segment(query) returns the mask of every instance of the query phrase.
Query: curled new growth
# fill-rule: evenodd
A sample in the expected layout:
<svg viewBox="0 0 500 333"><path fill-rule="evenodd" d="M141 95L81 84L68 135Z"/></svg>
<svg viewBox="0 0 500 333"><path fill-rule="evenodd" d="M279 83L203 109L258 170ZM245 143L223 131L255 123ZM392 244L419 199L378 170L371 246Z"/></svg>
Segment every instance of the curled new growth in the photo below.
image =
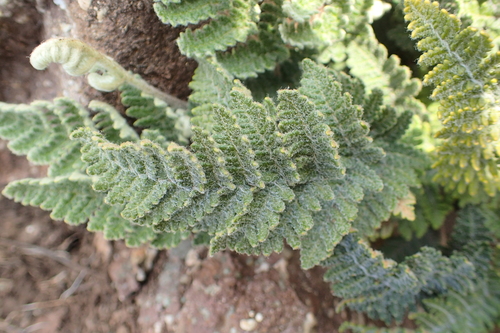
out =
<svg viewBox="0 0 500 333"><path fill-rule="evenodd" d="M68 38L54 38L46 41L34 49L30 57L30 61L33 67L39 70L45 69L52 63L60 63L68 74L75 76L88 74L88 81L91 86L98 90L107 92L115 90L125 83L131 84L145 93L164 101L174 108L187 108L187 103L163 92L151 86L140 78L127 71L112 59L102 54L88 45L79 40Z"/></svg>

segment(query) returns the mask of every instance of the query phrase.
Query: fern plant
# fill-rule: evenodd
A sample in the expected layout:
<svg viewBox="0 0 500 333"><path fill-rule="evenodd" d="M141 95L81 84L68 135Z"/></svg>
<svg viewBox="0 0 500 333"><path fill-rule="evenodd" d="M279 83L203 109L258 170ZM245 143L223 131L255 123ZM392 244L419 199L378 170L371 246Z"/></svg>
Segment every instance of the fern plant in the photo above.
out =
<svg viewBox="0 0 500 333"><path fill-rule="evenodd" d="M379 42L370 24L377 10L385 7L380 1L254 0L210 1L188 0L162 0L154 3L154 10L165 24L189 26L177 41L182 52L199 63L190 85L193 90L187 103L153 88L139 77L122 69L117 63L77 40L60 38L49 40L33 51L30 60L40 70L57 61L72 75L88 74L89 84L102 91L119 89L126 116L135 119L132 127L113 106L94 100L86 108L67 98L19 105L0 103L0 137L9 140L9 149L34 163L49 165L47 178L18 180L9 184L2 193L19 202L51 211L52 217L73 224L87 223L89 231L101 231L109 239L124 239L130 247L146 243L161 248L171 248L187 237L210 246L210 254L227 249L253 255L281 252L285 244L299 251L303 269L324 265L333 294L343 299L337 310L347 307L388 324L399 324L409 316L419 328L384 328L345 322L341 328L359 332L463 332L487 332L500 318L498 252L499 226L496 190L498 186L498 58L486 32L479 32L429 1L405 0L406 18L422 52L419 63L432 69L424 78L424 84L436 85L432 97L440 103L438 116L443 122L435 140L428 137L433 107L416 98L421 88L420 80ZM432 241L419 248L413 247L412 236L426 237L457 213L455 230L450 242L441 249ZM384 241L376 241L387 253L375 250L369 241L388 237L387 244L401 235L407 240L401 248L412 253L398 262L392 259ZM457 201L453 191L464 194L466 189L471 196ZM489 19L475 21L473 11L471 23L493 25Z"/></svg>

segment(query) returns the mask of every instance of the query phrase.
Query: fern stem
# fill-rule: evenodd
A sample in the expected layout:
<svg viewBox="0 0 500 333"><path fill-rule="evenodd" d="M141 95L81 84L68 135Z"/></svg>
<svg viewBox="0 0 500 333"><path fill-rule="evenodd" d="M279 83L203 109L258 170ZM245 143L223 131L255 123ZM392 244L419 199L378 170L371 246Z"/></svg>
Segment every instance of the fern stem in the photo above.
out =
<svg viewBox="0 0 500 333"><path fill-rule="evenodd" d="M162 100L166 102L170 106L174 108L178 108L188 110L188 103L176 97L162 91L152 86L145 81L141 78L137 76L131 74L131 72L127 72L127 77L126 81L143 92L154 97Z"/></svg>
<svg viewBox="0 0 500 333"><path fill-rule="evenodd" d="M54 38L46 41L34 49L30 57L30 62L35 69L42 70L48 67L49 63L60 63L66 72L73 76L77 76L88 74L88 81L91 86L100 91L112 91L127 83L139 89L143 92L154 97L164 101L174 108L180 108L187 109L187 103L152 86L138 76L126 70L113 59L102 54L90 46L79 40L68 38Z"/></svg>

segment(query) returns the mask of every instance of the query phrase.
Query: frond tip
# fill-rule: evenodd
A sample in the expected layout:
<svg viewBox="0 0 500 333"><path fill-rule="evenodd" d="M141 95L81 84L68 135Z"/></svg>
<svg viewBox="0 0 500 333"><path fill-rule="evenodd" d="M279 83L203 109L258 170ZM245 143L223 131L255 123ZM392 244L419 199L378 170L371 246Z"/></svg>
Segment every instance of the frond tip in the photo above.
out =
<svg viewBox="0 0 500 333"><path fill-rule="evenodd" d="M80 40L69 38L54 38L46 41L34 49L30 57L30 62L35 69L39 70L43 70L48 67L51 63L60 63L68 74L74 76L78 76L88 74L88 82L95 89L108 92L115 90L123 84L128 83L136 87L145 93L163 100L173 107L182 108L188 108L186 103L151 86L140 78L127 71L111 58L104 55Z"/></svg>

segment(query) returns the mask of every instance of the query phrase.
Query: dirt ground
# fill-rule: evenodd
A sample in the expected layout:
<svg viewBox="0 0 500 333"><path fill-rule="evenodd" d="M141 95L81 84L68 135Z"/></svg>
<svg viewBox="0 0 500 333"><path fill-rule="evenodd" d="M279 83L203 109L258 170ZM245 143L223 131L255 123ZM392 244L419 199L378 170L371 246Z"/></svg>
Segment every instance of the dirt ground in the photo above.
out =
<svg viewBox="0 0 500 333"><path fill-rule="evenodd" d="M25 207L2 197L0 203L0 332L114 332L118 333L205 332L233 333L246 332L336 332L341 322L352 317L346 311L336 315L333 309L338 301L331 296L328 285L322 281L322 269L301 271L297 253L289 250L268 258L243 256L227 252L208 258L206 248L193 246L187 241L171 251L157 251L146 248L129 249L121 242L107 242L101 235L87 232L84 226L71 226L50 219L49 213L33 207ZM112 103L117 101L116 93L101 94L89 88L83 79L70 77L54 65L40 73L29 66L28 57L33 48L45 39L56 36L73 36L84 40L112 57L128 69L140 74L151 83L163 90L184 99L189 95L188 83L196 64L180 55L174 41L180 30L161 25L152 11L152 1L144 0L114 2L107 0L1 0L0 5L0 102L27 103L37 99L50 99L62 95L69 96L85 104L91 99L100 99ZM0 191L9 181L29 177L44 177L45 167L31 165L25 158L12 155L6 147L7 142L0 140Z"/></svg>

